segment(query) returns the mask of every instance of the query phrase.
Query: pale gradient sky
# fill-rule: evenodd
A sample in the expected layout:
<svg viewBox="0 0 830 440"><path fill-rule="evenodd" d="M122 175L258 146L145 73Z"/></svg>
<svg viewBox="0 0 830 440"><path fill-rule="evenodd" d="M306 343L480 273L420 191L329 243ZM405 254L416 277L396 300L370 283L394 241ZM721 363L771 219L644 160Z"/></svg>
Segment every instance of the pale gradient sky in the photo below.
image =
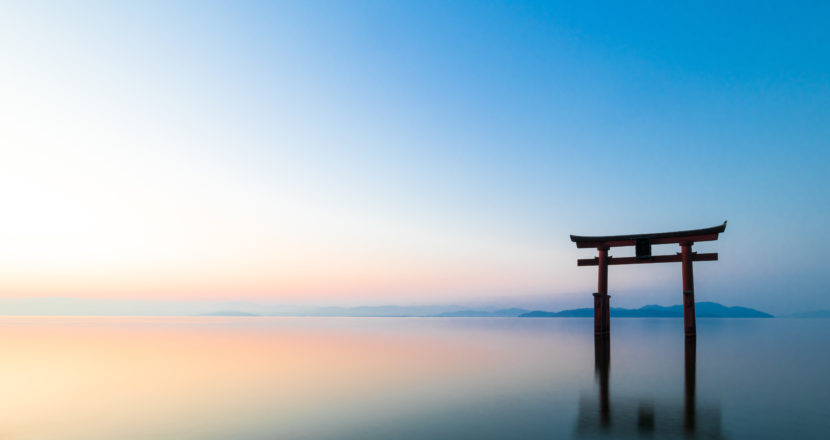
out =
<svg viewBox="0 0 830 440"><path fill-rule="evenodd" d="M830 287L824 263L830 216L830 136L830 12L823 3L678 5L620 2L600 6L548 3L362 2L142 2L141 6L100 2L10 2L0 8L0 298L61 297L136 300L247 300L277 303L359 304L470 303L492 301L517 305L561 300L595 291L595 268L577 268L574 261L593 252L575 249L567 235L630 233L706 227L730 220L719 242L699 245L701 251L720 251L722 261L695 265L697 299L761 308L776 313L830 307ZM679 264L612 267L609 278L613 305L680 304Z"/></svg>

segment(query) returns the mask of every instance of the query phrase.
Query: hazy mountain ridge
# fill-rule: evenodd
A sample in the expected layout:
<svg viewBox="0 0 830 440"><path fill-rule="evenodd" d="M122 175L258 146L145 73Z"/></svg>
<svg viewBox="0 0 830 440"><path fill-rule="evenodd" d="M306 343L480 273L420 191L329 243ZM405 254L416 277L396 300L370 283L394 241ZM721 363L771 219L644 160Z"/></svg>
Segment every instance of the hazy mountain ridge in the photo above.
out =
<svg viewBox="0 0 830 440"><path fill-rule="evenodd" d="M293 313L268 313L264 315L275 316L308 316L351 317L517 317L532 310L519 308L508 308L492 310L482 309L472 309L461 306L390 306L332 307L324 307L312 308Z"/></svg>
<svg viewBox="0 0 830 440"><path fill-rule="evenodd" d="M772 318L773 315L751 308L737 306L729 307L713 302L696 302L695 307L695 316L701 318ZM626 317L649 318L658 317L669 318L679 318L683 316L683 305L668 306L648 305L637 309L610 308L610 317ZM535 311L523 314L519 317L593 317L593 308L581 308L559 311L561 312Z"/></svg>
<svg viewBox="0 0 830 440"><path fill-rule="evenodd" d="M222 311L202 315L211 316L299 316L322 317L428 317L432 318L459 317L521 317L525 318L546 317L559 317L563 318L574 317L589 318L593 317L593 308L570 309L554 312L539 310L535 311L519 308L510 308L493 310L465 309L458 306L451 306L451 310L434 313L435 309L442 310L442 306L365 306L363 307L327 307L313 308L293 313L266 313L260 314L232 311ZM772 318L773 315L751 308L737 306L729 307L713 302L699 302L695 305L697 318ZM682 305L665 306L655 305L647 305L637 309L611 308L611 317L654 318L680 318L684 315Z"/></svg>
<svg viewBox="0 0 830 440"><path fill-rule="evenodd" d="M494 311L470 310L463 310L450 312L446 312L435 315L432 316L437 317L517 317L523 314L531 312L530 310L518 308L510 308L508 309L502 309Z"/></svg>
<svg viewBox="0 0 830 440"><path fill-rule="evenodd" d="M7 316L229 316L292 316L345 317L516 317L523 315L527 317L593 317L593 308L566 309L556 312L530 308L506 307L502 305L390 305L368 306L325 306L261 303L249 301L170 301L148 300L109 300L54 297L50 298L32 298L0 299L0 315ZM697 302L696 313L697 317L768 317L772 315L757 310L743 307L728 307L712 302ZM637 309L612 308L611 315L617 317L682 317L682 305L668 306L648 305ZM816 310L776 316L783 318L830 318L830 310Z"/></svg>
<svg viewBox="0 0 830 440"><path fill-rule="evenodd" d="M227 316L231 317L236 316L263 316L258 314L241 311L231 310L221 310L216 312L204 313L197 316Z"/></svg>

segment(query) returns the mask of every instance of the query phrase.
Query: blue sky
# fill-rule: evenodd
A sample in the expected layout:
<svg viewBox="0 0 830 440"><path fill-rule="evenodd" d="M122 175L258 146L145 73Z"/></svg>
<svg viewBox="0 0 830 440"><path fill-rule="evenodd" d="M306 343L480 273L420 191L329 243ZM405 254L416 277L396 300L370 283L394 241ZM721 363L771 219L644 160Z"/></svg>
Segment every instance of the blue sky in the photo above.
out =
<svg viewBox="0 0 830 440"><path fill-rule="evenodd" d="M5 6L0 23L0 134L2 196L11 214L2 219L0 288L8 298L52 296L170 300L193 299L352 304L495 302L554 306L595 290L595 270L576 267L574 259L591 255L568 242L568 234L612 234L706 227L730 220L720 242L699 245L701 250L721 252L721 261L696 265L697 298L761 308L778 313L830 307L823 261L830 207L825 173L830 167L830 39L828 6L821 3L721 3L343 2L77 4L22 2ZM679 265L611 268L610 291L617 306L680 303Z"/></svg>

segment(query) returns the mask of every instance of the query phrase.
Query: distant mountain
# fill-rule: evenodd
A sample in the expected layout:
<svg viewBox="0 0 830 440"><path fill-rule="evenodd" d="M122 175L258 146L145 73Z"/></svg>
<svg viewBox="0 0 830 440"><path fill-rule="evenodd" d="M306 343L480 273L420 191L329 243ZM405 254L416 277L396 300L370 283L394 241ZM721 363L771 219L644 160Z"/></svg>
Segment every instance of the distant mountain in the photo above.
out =
<svg viewBox="0 0 830 440"><path fill-rule="evenodd" d="M277 313L272 313L272 315L283 316L318 316L341 317L430 317L439 315L443 313L452 313L466 309L461 306L404 306L386 305L384 306L373 306L339 307L332 306L324 307L310 307L305 309L295 310Z"/></svg>
<svg viewBox="0 0 830 440"><path fill-rule="evenodd" d="M319 307L297 313L259 314L236 310L223 310L199 315L202 316L318 316L341 317L584 317L588 318L593 317L593 308L584 308L564 310L559 312L535 311L519 308L511 308L495 310L486 310L466 309L455 306L365 306L348 308L336 307ZM696 307L696 316L700 318L768 318L773 316L751 308L739 307L728 307L712 302L697 302ZM683 309L681 305L668 306L648 305L637 309L611 308L611 317L654 317L679 318L683 316ZM819 311L797 315L792 317L830 317L830 311Z"/></svg>
<svg viewBox="0 0 830 440"><path fill-rule="evenodd" d="M493 311L469 310L463 310L440 313L432 316L436 317L516 317L530 312L528 309L510 308L508 309L504 309Z"/></svg>
<svg viewBox="0 0 830 440"><path fill-rule="evenodd" d="M198 316L230 316L228 317L235 316L262 316L257 314L240 311L226 310L219 311L208 313L201 314Z"/></svg>
<svg viewBox="0 0 830 440"><path fill-rule="evenodd" d="M780 316L786 318L830 318L830 310L817 310L811 311Z"/></svg>
<svg viewBox="0 0 830 440"><path fill-rule="evenodd" d="M485 310L465 309L459 306L361 306L359 307L315 307L292 312L270 313L258 314L234 310L224 310L208 313L199 314L199 316L307 316L330 317L516 317L531 311L527 309L517 308L511 308L495 310Z"/></svg>
<svg viewBox="0 0 830 440"><path fill-rule="evenodd" d="M729 307L713 302L696 302L695 307L695 316L701 318L772 318L772 315L754 309L743 307ZM683 305L676 305L668 307L656 305L648 305L638 309L610 308L610 317L635 317L642 318L665 317L679 318L683 316ZM518 315L522 317L593 317L593 308L581 308L559 311L561 312L535 311Z"/></svg>

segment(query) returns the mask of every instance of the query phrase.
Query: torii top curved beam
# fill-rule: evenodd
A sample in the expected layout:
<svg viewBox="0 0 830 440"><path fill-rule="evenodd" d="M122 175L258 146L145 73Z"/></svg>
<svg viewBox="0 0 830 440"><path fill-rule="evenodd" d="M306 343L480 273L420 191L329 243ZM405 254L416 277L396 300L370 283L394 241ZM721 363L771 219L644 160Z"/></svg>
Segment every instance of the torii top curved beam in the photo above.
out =
<svg viewBox="0 0 830 440"><path fill-rule="evenodd" d="M637 234L606 236L584 236L570 235L571 241L576 243L578 248L589 248L631 246L636 246L637 240L646 240L651 244L665 244L687 242L708 241L717 240L718 234L724 232L726 227L726 220L722 225L700 229L670 232Z"/></svg>

